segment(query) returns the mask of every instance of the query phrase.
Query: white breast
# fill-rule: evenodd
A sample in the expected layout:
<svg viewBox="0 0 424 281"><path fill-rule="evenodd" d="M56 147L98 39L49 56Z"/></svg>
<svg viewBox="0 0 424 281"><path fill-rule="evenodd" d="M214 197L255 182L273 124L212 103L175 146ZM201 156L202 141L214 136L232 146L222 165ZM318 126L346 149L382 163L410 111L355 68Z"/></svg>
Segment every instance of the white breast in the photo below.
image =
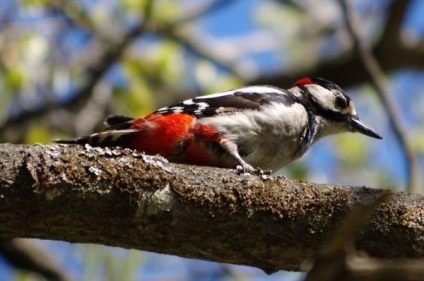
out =
<svg viewBox="0 0 424 281"><path fill-rule="evenodd" d="M300 144L300 139L308 120L307 114L305 108L301 105L296 103L289 107L279 103L272 103L259 110L250 110L229 114L200 119L199 123L212 124L230 140L237 144L240 153L244 160L254 167L259 167L263 169L270 169L274 170L279 168L294 160Z"/></svg>

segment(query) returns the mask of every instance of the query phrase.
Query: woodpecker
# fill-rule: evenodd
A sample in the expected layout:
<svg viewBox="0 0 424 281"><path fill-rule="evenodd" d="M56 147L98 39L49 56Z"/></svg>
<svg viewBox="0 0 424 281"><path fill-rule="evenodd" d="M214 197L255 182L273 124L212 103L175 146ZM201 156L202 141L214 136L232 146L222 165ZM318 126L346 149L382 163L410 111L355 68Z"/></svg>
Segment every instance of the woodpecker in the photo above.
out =
<svg viewBox="0 0 424 281"><path fill-rule="evenodd" d="M300 157L318 140L328 135L346 132L357 132L376 139L382 139L375 131L360 121L351 98L337 85L325 79L308 77L298 80L291 89L282 89L271 86L250 86L186 100L170 106L163 107L145 117L135 118L118 115L111 115L104 120L107 126L103 131L75 139L65 140L56 140L57 143L74 144L89 144L93 146L117 146L134 149L152 155L159 154L172 162L228 168L240 168L248 172L257 168L269 170L276 170Z"/></svg>

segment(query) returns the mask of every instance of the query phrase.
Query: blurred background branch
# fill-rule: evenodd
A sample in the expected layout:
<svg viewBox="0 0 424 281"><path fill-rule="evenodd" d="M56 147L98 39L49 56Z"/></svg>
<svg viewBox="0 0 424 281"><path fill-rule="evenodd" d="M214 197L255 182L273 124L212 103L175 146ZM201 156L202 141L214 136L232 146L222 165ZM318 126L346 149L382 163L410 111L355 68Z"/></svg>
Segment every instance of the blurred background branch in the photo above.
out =
<svg viewBox="0 0 424 281"><path fill-rule="evenodd" d="M83 76L85 81L80 89L76 90L72 98L68 99L66 103L56 102L51 103L47 102L38 107L21 113L14 117L8 118L6 122L4 122L0 128L0 134L9 127L17 126L24 121L29 120L35 117L44 115L55 108L68 106L75 107L82 106L90 96L94 88L112 66L112 65L118 61L129 44L144 32L148 26L154 1L147 1L145 6L144 15L144 20L127 31L127 33L120 39L116 42L110 42L103 50L102 55L97 55L98 59L86 68L86 72ZM71 15L75 16L77 20L86 19L79 23L86 23L83 27L89 27L91 31L94 31L96 36L100 35L94 25L88 21L82 12L75 12L75 6L72 4L64 4L66 11L71 12ZM56 0L55 5L60 4L59 0Z"/></svg>
<svg viewBox="0 0 424 281"><path fill-rule="evenodd" d="M66 272L58 263L53 255L50 254L42 244L32 240L26 239L7 239L5 240L0 240L0 254L10 263L18 269L36 273L38 274L47 280L56 281L68 281L72 280L70 276Z"/></svg>
<svg viewBox="0 0 424 281"><path fill-rule="evenodd" d="M350 5L348 0L340 0L341 7L345 18L347 29L352 39L354 48L358 55L362 63L366 73L385 109L389 118L391 126L404 152L406 165L405 165L408 176L408 191L416 193L420 191L419 168L412 145L407 136L407 132L400 119L401 114L396 103L389 92L381 67L360 35L360 27L357 19ZM390 44L395 38L399 38L400 25L399 12L404 12L406 7L403 1L396 1L403 4L399 7L393 7L393 9L399 9L394 12L393 21L386 29L382 41L387 44ZM392 33L387 31L390 28L396 31L397 36Z"/></svg>

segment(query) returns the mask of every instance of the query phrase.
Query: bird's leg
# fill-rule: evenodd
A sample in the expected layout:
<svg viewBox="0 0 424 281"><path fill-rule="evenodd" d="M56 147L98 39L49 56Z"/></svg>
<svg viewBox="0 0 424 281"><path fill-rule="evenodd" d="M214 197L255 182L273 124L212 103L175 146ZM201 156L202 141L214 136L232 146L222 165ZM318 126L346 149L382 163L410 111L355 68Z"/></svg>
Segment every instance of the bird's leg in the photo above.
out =
<svg viewBox="0 0 424 281"><path fill-rule="evenodd" d="M226 138L224 138L219 141L219 143L223 149L231 155L238 161L240 165L237 166L237 170L244 173L248 173L256 170L249 164L242 159L238 152L238 148L236 144L230 140Z"/></svg>

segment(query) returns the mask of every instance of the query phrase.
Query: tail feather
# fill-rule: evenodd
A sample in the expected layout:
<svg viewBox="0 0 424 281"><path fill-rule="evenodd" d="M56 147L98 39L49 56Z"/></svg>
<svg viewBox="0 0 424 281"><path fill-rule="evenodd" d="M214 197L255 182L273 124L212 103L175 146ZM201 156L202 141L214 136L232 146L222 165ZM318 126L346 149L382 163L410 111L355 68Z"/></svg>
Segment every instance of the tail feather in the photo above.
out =
<svg viewBox="0 0 424 281"><path fill-rule="evenodd" d="M59 139L52 141L60 144L89 144L93 146L125 146L126 142L129 140L130 136L140 131L132 127L133 118L121 115L110 115L105 119L104 123L108 126L103 131L86 136L81 137L73 139Z"/></svg>
<svg viewBox="0 0 424 281"><path fill-rule="evenodd" d="M88 140L89 136L85 136L83 137L82 137L74 139L57 139L53 140L54 143L65 144L84 144L89 143Z"/></svg>
<svg viewBox="0 0 424 281"><path fill-rule="evenodd" d="M136 129L127 129L125 130L110 130L92 134L88 136L84 136L79 138L73 139L62 139L54 140L55 143L64 144L78 144L82 145L85 144L89 144L93 146L125 146L126 142L130 139L131 136L140 131Z"/></svg>
<svg viewBox="0 0 424 281"><path fill-rule="evenodd" d="M123 129L129 128L132 126L131 121L135 120L131 117L120 115L110 115L104 120L104 124L108 126L109 128L113 128L118 129L116 128Z"/></svg>

